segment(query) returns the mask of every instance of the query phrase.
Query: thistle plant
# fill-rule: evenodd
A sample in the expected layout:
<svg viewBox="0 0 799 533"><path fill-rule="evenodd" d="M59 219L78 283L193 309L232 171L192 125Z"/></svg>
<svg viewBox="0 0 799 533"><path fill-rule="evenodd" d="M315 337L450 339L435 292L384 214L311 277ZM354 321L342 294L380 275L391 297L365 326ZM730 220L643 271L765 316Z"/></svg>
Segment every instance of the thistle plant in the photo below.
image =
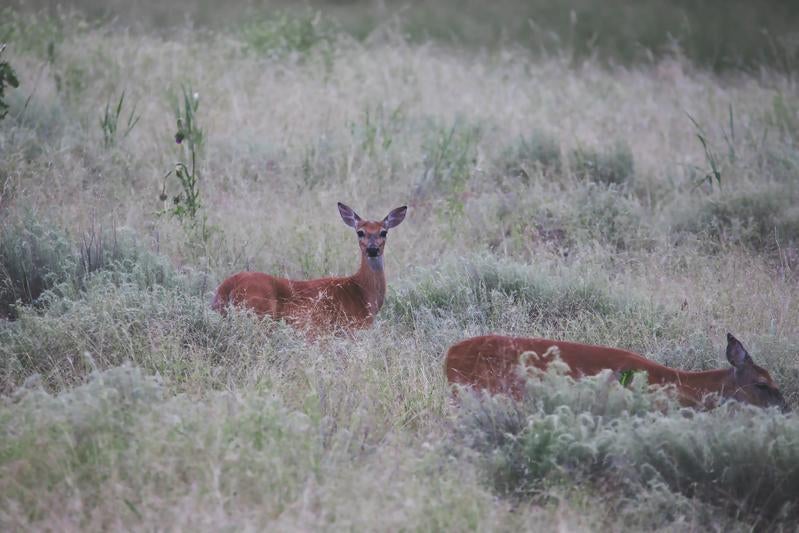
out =
<svg viewBox="0 0 799 533"><path fill-rule="evenodd" d="M165 207L158 215L167 214L181 222L186 233L186 243L191 250L207 253L209 241L216 228L208 225L206 215L199 212L202 208L200 186L200 165L203 142L203 132L197 123L196 114L199 108L199 94L188 87L182 85L182 97L176 100L175 109L177 131L174 136L175 141L179 148L179 158L172 169L165 174L161 192L159 197ZM172 196L170 205L167 190L168 180L173 174L177 180L180 190Z"/></svg>
<svg viewBox="0 0 799 533"><path fill-rule="evenodd" d="M174 168L165 174L160 198L163 202L167 200L166 188L168 178L173 174L177 179L181 189L172 199L172 206L163 211L180 220L194 222L201 207L199 183L200 176L198 166L198 158L203 144L203 131L197 126L196 113L199 107L199 94L192 91L190 87L182 86L182 100L178 101L175 108L177 131L174 138L176 143L181 146L181 156Z"/></svg>

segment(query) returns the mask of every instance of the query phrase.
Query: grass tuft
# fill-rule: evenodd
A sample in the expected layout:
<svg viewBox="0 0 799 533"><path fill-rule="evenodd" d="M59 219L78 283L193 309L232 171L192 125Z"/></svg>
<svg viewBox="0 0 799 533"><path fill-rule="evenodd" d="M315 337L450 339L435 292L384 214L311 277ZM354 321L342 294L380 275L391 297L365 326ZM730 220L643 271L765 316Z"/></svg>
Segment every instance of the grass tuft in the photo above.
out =
<svg viewBox="0 0 799 533"><path fill-rule="evenodd" d="M39 223L31 212L21 219L15 220L5 220L0 231L0 314L6 317L14 317L17 313L15 306L18 301L24 304L36 304L45 291L65 282L72 277L77 268L77 259L65 234L46 223Z"/></svg>
<svg viewBox="0 0 799 533"><path fill-rule="evenodd" d="M619 142L603 151L587 148L577 148L571 152L571 170L578 179L591 181L607 185L627 185L634 176L634 161L632 153L628 145L624 142Z"/></svg>
<svg viewBox="0 0 799 533"><path fill-rule="evenodd" d="M515 176L521 177L525 180L529 180L531 174L539 173L546 177L561 174L561 157L559 141L555 137L540 131L535 131L527 136L521 136L515 144L505 149L502 156L505 172Z"/></svg>
<svg viewBox="0 0 799 533"><path fill-rule="evenodd" d="M791 249L798 245L799 231L799 211L796 207L797 194L794 184L776 184L766 187L746 188L736 191L728 191L702 201L694 210L688 211L687 216L677 224L676 230L704 234L714 242L724 244L739 244L760 251L774 251L780 248Z"/></svg>

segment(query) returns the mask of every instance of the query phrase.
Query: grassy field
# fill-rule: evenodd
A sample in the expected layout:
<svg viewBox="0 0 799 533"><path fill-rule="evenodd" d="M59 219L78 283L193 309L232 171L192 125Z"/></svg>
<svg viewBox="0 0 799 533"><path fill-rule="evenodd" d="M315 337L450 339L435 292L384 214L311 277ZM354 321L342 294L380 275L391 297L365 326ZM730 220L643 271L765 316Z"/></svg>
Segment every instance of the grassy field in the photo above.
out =
<svg viewBox="0 0 799 533"><path fill-rule="evenodd" d="M759 58L743 39L719 37L729 48L713 62L712 43L662 49L644 23L634 32L605 30L595 49L589 32L533 47L503 22L517 4L505 2L469 41L471 25L480 20L479 3L453 1L448 8L416 5L379 17L383 3L343 3L285 11L266 10L258 2L224 13L197 1L161 17L154 3L113 18L89 5L54 16L6 7L0 18L0 42L20 87L5 86L8 115L0 121L0 528L67 530L149 529L397 530L738 531L758 529L794 530L799 516L799 417L729 405L707 414L684 411L637 381L627 390L600 377L575 384L557 373L529 384L524 402L468 396L455 406L443 374L443 353L457 339L489 332L551 337L623 347L675 367L697 370L724 366L725 332L733 332L779 384L790 406L799 408L799 96L791 48L792 7L774 15L775 55ZM359 265L356 238L338 217L337 200L374 219L405 203L409 215L386 244L387 300L374 327L351 338L330 337L311 342L286 326L239 312L224 319L209 309L213 289L227 275L246 268L299 278L352 273ZM636 11L620 0L601 20L632 16ZM748 14L743 4L723 15L737 21ZM218 24L185 22L214 14Z"/></svg>

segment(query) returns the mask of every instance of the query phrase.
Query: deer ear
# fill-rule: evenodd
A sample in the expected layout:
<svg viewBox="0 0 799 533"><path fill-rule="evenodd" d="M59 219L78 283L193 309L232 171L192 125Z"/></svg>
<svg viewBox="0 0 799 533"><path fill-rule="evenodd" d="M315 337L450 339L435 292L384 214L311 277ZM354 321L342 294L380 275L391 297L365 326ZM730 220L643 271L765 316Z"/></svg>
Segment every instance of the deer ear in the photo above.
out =
<svg viewBox="0 0 799 533"><path fill-rule="evenodd" d="M736 368L740 367L747 364L754 364L750 356L740 341L728 332L727 337L728 344L726 350L726 356L731 365Z"/></svg>
<svg viewBox="0 0 799 533"><path fill-rule="evenodd" d="M351 227L356 228L358 223L362 220L351 208L340 202L338 202L338 207L341 217L346 224Z"/></svg>
<svg viewBox="0 0 799 533"><path fill-rule="evenodd" d="M401 223L404 219L406 215L407 210L407 206L403 206L394 209L387 215L383 221L383 226L388 229L395 227Z"/></svg>

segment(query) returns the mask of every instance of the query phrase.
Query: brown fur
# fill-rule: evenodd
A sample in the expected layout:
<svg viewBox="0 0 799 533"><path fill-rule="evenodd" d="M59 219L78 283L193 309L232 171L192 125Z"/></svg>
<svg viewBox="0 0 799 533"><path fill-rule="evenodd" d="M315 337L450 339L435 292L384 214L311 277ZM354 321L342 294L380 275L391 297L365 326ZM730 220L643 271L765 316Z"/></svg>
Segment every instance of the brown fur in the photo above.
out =
<svg viewBox="0 0 799 533"><path fill-rule="evenodd" d="M636 353L616 348L537 338L508 337L493 335L470 338L454 345L447 352L445 366L447 379L452 384L466 385L494 393L507 393L518 399L523 391L523 379L516 371L522 353L533 352L539 356L526 357L525 365L545 370L555 356L546 352L553 346L559 351L560 359L570 368L569 375L574 378L595 375L607 368L618 374L630 370L647 372L649 384L662 386L673 385L682 404L693 406L706 406L706 396L715 394L722 398L733 398L743 402L764 407L775 405L787 411L787 405L767 371L754 364L739 341L728 334L727 356L733 367L697 372L682 371L661 365Z"/></svg>
<svg viewBox="0 0 799 533"><path fill-rule="evenodd" d="M294 326L313 332L343 330L349 331L370 326L382 306L385 297L386 283L383 267L383 253L388 229L397 225L404 219L406 207L396 208L382 221L364 221L347 206L339 204L340 213L345 222L356 230L361 251L361 262L359 270L350 277L332 277L310 280L292 280L255 272L240 272L224 280L218 288L211 307L224 315L229 305L252 309L259 316L269 316L275 319L281 319Z"/></svg>

